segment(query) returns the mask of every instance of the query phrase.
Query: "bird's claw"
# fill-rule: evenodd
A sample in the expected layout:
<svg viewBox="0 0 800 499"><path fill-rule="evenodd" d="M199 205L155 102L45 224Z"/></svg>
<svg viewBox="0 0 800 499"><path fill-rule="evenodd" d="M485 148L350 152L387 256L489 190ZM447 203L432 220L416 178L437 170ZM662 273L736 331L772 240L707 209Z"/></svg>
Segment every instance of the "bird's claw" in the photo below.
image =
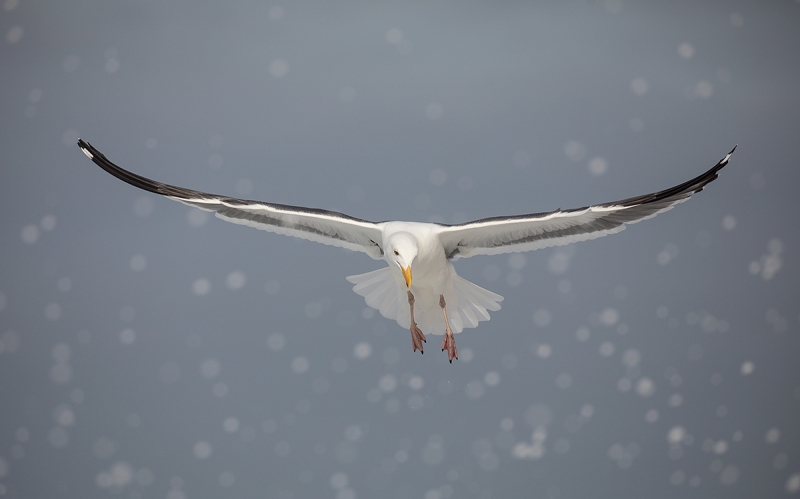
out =
<svg viewBox="0 0 800 499"><path fill-rule="evenodd" d="M410 329L412 340L412 347L415 353L418 349L424 355L423 345L426 341L426 337L420 328L415 323L411 323Z"/></svg>
<svg viewBox="0 0 800 499"><path fill-rule="evenodd" d="M454 359L458 360L458 355L455 343L453 333L449 332L444 335L442 346L442 351L447 351L448 359L451 364Z"/></svg>

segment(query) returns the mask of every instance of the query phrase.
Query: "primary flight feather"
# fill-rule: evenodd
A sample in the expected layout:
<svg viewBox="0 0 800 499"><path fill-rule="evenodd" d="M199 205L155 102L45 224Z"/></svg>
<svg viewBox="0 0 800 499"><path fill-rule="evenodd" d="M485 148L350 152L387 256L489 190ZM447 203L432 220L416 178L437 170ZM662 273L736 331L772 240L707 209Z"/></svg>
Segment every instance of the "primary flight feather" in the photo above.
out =
<svg viewBox="0 0 800 499"><path fill-rule="evenodd" d="M231 222L365 253L374 259L384 259L389 266L364 274L346 277L369 306L411 332L413 350L423 352L424 330L436 335L443 335L442 350L446 351L450 362L458 357L453 335L490 318L489 311L499 310L503 298L458 276L451 261L472 256L528 251L601 237L624 229L626 225L650 218L686 200L716 178L733 154L735 147L711 169L693 179L666 190L609 203L546 213L488 218L455 225L394 221L375 223L330 211L232 198L164 184L135 174L115 165L89 143L79 139L78 145L87 157L107 172L134 186L213 213L218 217Z"/></svg>

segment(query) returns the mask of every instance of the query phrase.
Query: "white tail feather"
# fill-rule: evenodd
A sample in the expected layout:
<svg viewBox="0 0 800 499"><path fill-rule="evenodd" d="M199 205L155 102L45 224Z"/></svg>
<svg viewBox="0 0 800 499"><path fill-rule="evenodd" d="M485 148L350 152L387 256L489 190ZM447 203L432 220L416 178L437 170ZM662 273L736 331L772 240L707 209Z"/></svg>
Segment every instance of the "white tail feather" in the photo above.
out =
<svg viewBox="0 0 800 499"><path fill-rule="evenodd" d="M487 321L491 318L488 310L494 311L498 311L501 307L499 303L503 300L502 296L487 290L456 275L454 277L454 287L456 294L460 315L466 319L464 327L476 327L480 321Z"/></svg>
<svg viewBox="0 0 800 499"><path fill-rule="evenodd" d="M364 297L367 305L380 311L381 315L398 323L401 327L408 328L410 324L410 315L404 283L398 282L388 267L363 274L348 276L347 280L355 285L353 291ZM465 328L474 328L482 321L490 320L489 311L500 310L503 297L453 274L453 284L452 293L445 293L449 322L454 333L459 333ZM427 289L415 290L415 321L426 334L442 335L445 330L443 318L438 303L438 296L433 296Z"/></svg>
<svg viewBox="0 0 800 499"><path fill-rule="evenodd" d="M408 307L398 305L405 304L405 294L393 277L389 268L385 267L368 273L346 277L348 281L355 284L353 291L364 297L367 305L377 310L386 318L397 321L399 325L406 328L410 326L410 313Z"/></svg>

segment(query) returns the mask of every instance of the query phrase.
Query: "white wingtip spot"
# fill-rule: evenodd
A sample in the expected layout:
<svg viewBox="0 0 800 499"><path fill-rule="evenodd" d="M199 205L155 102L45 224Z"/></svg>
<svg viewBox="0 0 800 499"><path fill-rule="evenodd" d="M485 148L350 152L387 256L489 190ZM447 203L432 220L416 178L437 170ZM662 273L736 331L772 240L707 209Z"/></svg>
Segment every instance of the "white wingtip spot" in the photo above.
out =
<svg viewBox="0 0 800 499"><path fill-rule="evenodd" d="M93 155L85 148L81 147L81 149L83 152L90 160L93 159Z"/></svg>

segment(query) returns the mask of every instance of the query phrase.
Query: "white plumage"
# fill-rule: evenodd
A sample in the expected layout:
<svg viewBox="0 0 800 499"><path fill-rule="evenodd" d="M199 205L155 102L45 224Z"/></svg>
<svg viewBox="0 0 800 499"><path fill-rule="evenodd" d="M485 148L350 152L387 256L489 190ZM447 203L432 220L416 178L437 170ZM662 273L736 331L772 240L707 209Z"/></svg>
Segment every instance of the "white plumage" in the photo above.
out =
<svg viewBox="0 0 800 499"><path fill-rule="evenodd" d="M221 219L267 231L301 238L365 253L374 259L384 259L389 266L367 273L348 277L355 292L364 297L367 304L411 332L413 348L421 350L426 337L421 331L444 336L442 346L451 361L457 356L453 334L490 319L489 311L499 311L502 297L461 278L456 273L451 261L465 257L527 251L592 239L621 231L626 225L650 218L686 200L716 178L719 170L727 164L736 147L708 171L689 181L666 190L613 202L569 210L526 215L489 218L456 225L391 221L375 223L330 211L244 200L171 186L145 178L118 167L85 141L79 140L78 145L93 162L111 174L134 186L216 214Z"/></svg>

